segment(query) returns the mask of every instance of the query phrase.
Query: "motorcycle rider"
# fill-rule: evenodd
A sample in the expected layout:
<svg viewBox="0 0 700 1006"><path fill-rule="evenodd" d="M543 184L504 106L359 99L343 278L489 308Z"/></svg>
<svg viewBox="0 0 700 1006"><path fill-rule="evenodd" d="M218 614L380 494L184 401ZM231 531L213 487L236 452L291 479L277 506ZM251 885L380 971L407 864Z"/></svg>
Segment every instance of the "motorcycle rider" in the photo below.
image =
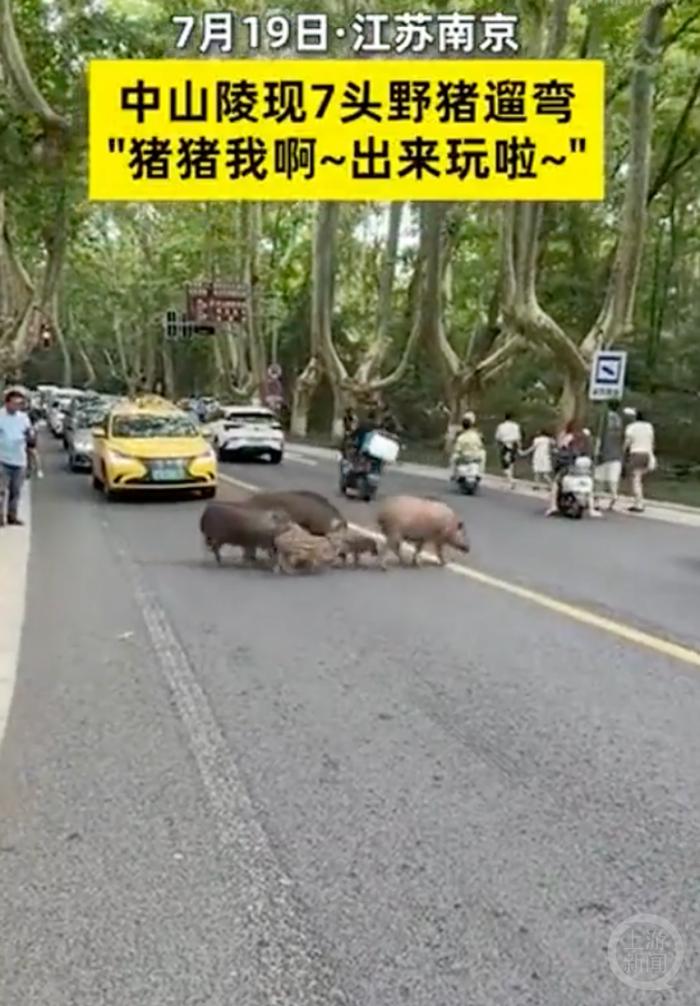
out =
<svg viewBox="0 0 700 1006"><path fill-rule="evenodd" d="M475 416L473 412L467 412L462 418L462 430L457 436L454 443L450 461L453 479L456 474L457 461L462 458L478 459L479 467L479 477L483 475L485 467L486 453L481 433L476 427Z"/></svg>
<svg viewBox="0 0 700 1006"><path fill-rule="evenodd" d="M363 445L366 438L369 434L376 430L378 426L376 414L374 411L369 411L364 419L358 422L352 434L350 440L358 457L362 453Z"/></svg>
<svg viewBox="0 0 700 1006"><path fill-rule="evenodd" d="M554 453L554 477L551 485L549 506L544 516L551 516L558 513L558 496L561 479L573 464L576 458L590 453L590 436L589 431L581 429L574 419L568 421L563 431L559 433L556 439L556 449ZM602 517L600 511L596 509L594 493L590 493L588 514L592 517Z"/></svg>

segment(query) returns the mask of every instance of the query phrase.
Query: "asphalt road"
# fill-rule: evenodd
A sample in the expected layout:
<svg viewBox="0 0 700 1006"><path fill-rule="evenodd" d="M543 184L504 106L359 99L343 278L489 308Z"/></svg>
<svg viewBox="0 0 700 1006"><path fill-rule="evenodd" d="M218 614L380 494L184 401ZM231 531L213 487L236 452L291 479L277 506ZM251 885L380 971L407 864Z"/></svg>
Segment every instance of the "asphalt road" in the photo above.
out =
<svg viewBox="0 0 700 1006"><path fill-rule="evenodd" d="M346 570L297 579L215 562L204 555L196 526L202 502L105 502L90 489L90 478L62 471L58 450L46 450L46 478L35 486L27 616L15 696L0 758L0 997L1 1006L503 1006L619 1006L642 1001L695 1005L700 987L698 878L699 669L443 569ZM545 521L535 502L495 492L453 503L465 513L473 543L469 565L689 645L697 645L700 544L693 529L614 519L595 522ZM667 918L687 941L683 963L669 990L644 994L623 984L609 968L607 944L616 925L642 911ZM288 461L278 469L261 465L224 466L226 474L252 483L335 491L335 468ZM434 494L435 484L391 474L382 490ZM354 520L371 523L371 506L343 503Z"/></svg>

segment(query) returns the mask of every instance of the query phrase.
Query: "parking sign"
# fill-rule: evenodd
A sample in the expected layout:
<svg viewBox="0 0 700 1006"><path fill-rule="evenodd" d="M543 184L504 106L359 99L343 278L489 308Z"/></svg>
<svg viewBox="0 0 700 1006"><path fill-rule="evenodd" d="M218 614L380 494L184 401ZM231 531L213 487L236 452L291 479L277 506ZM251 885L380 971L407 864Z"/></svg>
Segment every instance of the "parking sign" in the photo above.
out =
<svg viewBox="0 0 700 1006"><path fill-rule="evenodd" d="M622 398L624 390L627 356L627 351L609 350L602 350L595 353L592 363L589 388L589 400L594 401L602 401Z"/></svg>

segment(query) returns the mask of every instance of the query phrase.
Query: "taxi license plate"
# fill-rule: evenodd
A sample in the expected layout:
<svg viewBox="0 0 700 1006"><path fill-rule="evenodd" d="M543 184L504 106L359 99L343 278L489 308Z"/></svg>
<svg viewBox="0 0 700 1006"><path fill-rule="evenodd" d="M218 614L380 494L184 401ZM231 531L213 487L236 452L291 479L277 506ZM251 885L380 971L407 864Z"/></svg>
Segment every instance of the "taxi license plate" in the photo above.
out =
<svg viewBox="0 0 700 1006"><path fill-rule="evenodd" d="M185 477L184 466L180 463L165 463L161 465L153 465L151 472L153 480L161 482L176 481L182 481Z"/></svg>

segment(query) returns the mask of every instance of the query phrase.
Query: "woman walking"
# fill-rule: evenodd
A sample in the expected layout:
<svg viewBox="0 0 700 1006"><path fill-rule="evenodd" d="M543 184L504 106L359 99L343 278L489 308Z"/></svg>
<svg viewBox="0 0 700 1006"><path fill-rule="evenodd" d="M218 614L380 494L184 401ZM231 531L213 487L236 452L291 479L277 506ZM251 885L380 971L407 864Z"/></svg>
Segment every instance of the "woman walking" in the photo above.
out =
<svg viewBox="0 0 700 1006"><path fill-rule="evenodd" d="M635 420L626 427L625 434L625 450L631 475L631 484L633 499L632 505L628 508L631 512L642 513L644 509L643 481L645 476L656 468L655 453L655 431L653 425L645 419L641 411L637 410Z"/></svg>

